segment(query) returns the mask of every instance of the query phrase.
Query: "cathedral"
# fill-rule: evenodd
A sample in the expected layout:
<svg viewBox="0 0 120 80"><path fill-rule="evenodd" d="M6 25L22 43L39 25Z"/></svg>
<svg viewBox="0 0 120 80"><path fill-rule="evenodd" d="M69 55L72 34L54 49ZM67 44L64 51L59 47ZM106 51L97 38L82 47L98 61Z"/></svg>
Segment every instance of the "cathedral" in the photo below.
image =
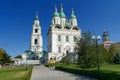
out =
<svg viewBox="0 0 120 80"><path fill-rule="evenodd" d="M53 12L48 31L47 36L48 37L48 41L47 52L43 51L43 44L41 30L40 22L38 17L38 13L36 13L36 17L35 17L33 26L32 27L32 32L30 40L30 49L23 52L22 59L21 64L39 64L53 60L56 62L60 62L62 58L66 56L68 54L72 54L72 58L75 51L74 50L74 49L76 45L76 40L79 38L81 38L81 30L77 23L77 16L76 18L73 8L71 11L71 15L67 18L64 12L62 5L61 5L59 13L57 10L57 7L55 6L54 12ZM104 48L109 48L110 44L111 46L111 41L109 41L108 34L105 30L103 33L103 42Z"/></svg>
<svg viewBox="0 0 120 80"><path fill-rule="evenodd" d="M36 18L35 16L34 23L32 28L32 32L30 40L30 49L25 51L24 52L22 56L22 60L23 62L21 63L28 64L39 64L43 62L44 61L48 62L49 60L53 59L56 61L54 62L59 62L63 57L70 53L74 53L74 50L76 39L81 37L81 30L78 25L77 22L77 17L76 17L73 9L71 10L71 14L69 20L66 16L63 9L62 5L61 4L60 12L57 11L57 7L55 5L55 9L53 14L52 17L49 27L48 34L47 33L48 39L48 47L47 47L48 49L47 54L44 54L44 52L42 48L43 47L42 43L43 45L41 30L40 22L38 17L38 13L36 13Z"/></svg>
<svg viewBox="0 0 120 80"><path fill-rule="evenodd" d="M74 13L74 11L72 8L70 18L68 19L65 14L63 8L61 4L60 12L59 14L55 5L55 8L54 13L53 13L51 22L49 27L48 34L48 62L51 59L55 59L57 63L58 62L63 58L63 57L69 53L74 53L74 49L76 40L77 38L81 37L81 30L78 25L77 22L77 18Z"/></svg>

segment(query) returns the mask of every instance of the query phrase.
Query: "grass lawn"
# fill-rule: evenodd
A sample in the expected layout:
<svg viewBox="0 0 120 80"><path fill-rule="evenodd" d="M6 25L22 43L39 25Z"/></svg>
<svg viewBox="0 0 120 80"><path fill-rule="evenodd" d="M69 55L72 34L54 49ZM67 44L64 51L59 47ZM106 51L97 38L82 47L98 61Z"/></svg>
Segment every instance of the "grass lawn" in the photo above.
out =
<svg viewBox="0 0 120 80"><path fill-rule="evenodd" d="M103 64L100 66L100 70L114 71L116 71L120 72L120 64ZM76 64L69 64L61 63L57 63L55 64L51 64L49 65L61 66L69 68L75 68L82 69L84 68L80 68L80 66ZM97 68L88 68L88 70L97 70Z"/></svg>
<svg viewBox="0 0 120 80"><path fill-rule="evenodd" d="M102 64L101 66L101 70L105 70L112 71L119 71L120 73L120 64Z"/></svg>
<svg viewBox="0 0 120 80"><path fill-rule="evenodd" d="M0 80L25 80L25 76L27 75L27 71L15 71L11 72L8 72L0 73Z"/></svg>
<svg viewBox="0 0 120 80"><path fill-rule="evenodd" d="M80 68L80 66L76 64L69 64L61 63L58 63L54 64L48 64L45 66L56 66L56 70L57 69L65 71L72 73L85 75L88 76L95 78L99 80L120 80L120 64L102 64L100 67L100 71L97 70L97 68Z"/></svg>
<svg viewBox="0 0 120 80"><path fill-rule="evenodd" d="M27 68L23 66L21 67L14 67L4 68L0 68L0 80L29 80L31 74L32 68L33 67L28 67L28 70L25 69Z"/></svg>

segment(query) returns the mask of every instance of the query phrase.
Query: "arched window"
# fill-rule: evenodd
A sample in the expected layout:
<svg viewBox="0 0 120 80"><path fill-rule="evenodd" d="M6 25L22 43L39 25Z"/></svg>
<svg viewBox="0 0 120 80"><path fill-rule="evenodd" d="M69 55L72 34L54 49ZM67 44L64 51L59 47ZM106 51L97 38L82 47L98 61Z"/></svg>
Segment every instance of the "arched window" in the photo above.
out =
<svg viewBox="0 0 120 80"><path fill-rule="evenodd" d="M66 42L68 42L69 41L69 37L67 35L66 37Z"/></svg>
<svg viewBox="0 0 120 80"><path fill-rule="evenodd" d="M76 37L74 35L73 39L75 43L76 41Z"/></svg>
<svg viewBox="0 0 120 80"><path fill-rule="evenodd" d="M62 36L58 35L58 41L61 41L61 37Z"/></svg>
<svg viewBox="0 0 120 80"><path fill-rule="evenodd" d="M35 38L34 44L37 44L38 42L37 38L36 40Z"/></svg>
<svg viewBox="0 0 120 80"><path fill-rule="evenodd" d="M61 53L61 47L58 47L58 52Z"/></svg>
<svg viewBox="0 0 120 80"><path fill-rule="evenodd" d="M38 29L35 29L35 33L39 32L38 31Z"/></svg>

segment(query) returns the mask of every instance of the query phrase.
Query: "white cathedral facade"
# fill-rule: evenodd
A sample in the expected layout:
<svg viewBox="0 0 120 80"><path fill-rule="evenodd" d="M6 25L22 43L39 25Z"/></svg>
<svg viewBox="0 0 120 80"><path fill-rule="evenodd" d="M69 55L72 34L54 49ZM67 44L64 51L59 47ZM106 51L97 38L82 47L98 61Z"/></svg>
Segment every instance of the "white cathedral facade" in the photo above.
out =
<svg viewBox="0 0 120 80"><path fill-rule="evenodd" d="M76 40L77 38L81 37L81 30L78 25L77 23L77 19L74 13L74 11L72 8L71 14L69 19L67 19L65 14L63 10L63 8L61 5L60 12L59 14L56 7L55 6L55 10L52 16L52 18L50 26L48 32L48 62L51 59L55 59L57 63L58 62L67 54L70 53L74 53L74 49Z"/></svg>

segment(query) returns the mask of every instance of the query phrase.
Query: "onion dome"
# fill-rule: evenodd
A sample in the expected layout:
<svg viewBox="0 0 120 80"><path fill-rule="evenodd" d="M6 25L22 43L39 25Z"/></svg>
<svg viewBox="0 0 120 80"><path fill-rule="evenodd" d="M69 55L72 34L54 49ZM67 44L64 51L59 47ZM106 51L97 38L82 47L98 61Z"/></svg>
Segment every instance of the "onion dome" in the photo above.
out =
<svg viewBox="0 0 120 80"><path fill-rule="evenodd" d="M57 9L55 5L55 11L53 15L53 17L59 17L59 12L58 14Z"/></svg>
<svg viewBox="0 0 120 80"><path fill-rule="evenodd" d="M59 14L60 18L65 18L65 14L64 14L62 5L61 3L60 15Z"/></svg>
<svg viewBox="0 0 120 80"><path fill-rule="evenodd" d="M26 54L31 54L32 52L33 51L27 50L23 52Z"/></svg>
<svg viewBox="0 0 120 80"><path fill-rule="evenodd" d="M76 19L76 16L74 15L74 11L72 7L72 15L71 13L70 19Z"/></svg>

